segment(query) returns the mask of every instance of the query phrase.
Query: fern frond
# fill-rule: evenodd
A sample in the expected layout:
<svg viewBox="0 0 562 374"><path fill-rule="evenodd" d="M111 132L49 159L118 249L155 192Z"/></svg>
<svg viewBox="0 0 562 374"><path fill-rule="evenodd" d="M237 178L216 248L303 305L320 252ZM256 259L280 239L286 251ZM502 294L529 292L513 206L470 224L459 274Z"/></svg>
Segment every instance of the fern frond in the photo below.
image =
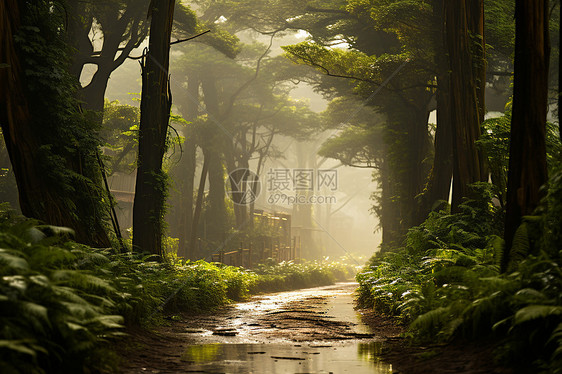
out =
<svg viewBox="0 0 562 374"><path fill-rule="evenodd" d="M562 315L562 306L542 305L529 305L519 310L515 315L514 321L514 325L518 325L526 322L538 319L543 319L554 316L558 316Z"/></svg>
<svg viewBox="0 0 562 374"><path fill-rule="evenodd" d="M435 334L441 330L448 318L451 310L447 307L439 307L417 317L411 325L411 328L427 334Z"/></svg>
<svg viewBox="0 0 562 374"><path fill-rule="evenodd" d="M512 246L509 255L510 263L508 267L508 271L514 271L519 263L525 259L526 259L530 251L530 244L528 232L528 227L527 223L523 222L518 228L514 234Z"/></svg>
<svg viewBox="0 0 562 374"><path fill-rule="evenodd" d="M0 248L0 268L3 274L13 274L29 270L29 265L26 259L21 256L19 256L17 251L12 251Z"/></svg>
<svg viewBox="0 0 562 374"><path fill-rule="evenodd" d="M9 350L34 357L36 357L36 351L37 350L30 348L29 344L35 341L31 340L27 340L21 339L23 340L0 340L0 351L5 350ZM47 351L42 350L45 352Z"/></svg>

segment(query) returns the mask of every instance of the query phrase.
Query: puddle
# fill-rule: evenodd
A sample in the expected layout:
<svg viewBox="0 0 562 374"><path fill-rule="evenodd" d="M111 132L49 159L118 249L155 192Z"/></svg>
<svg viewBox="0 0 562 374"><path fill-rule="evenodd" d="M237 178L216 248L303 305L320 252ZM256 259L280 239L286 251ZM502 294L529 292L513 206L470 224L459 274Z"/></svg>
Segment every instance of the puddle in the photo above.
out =
<svg viewBox="0 0 562 374"><path fill-rule="evenodd" d="M201 333L181 355L181 361L188 366L188 373L322 373L385 374L392 373L392 366L379 360L383 343L376 340L368 326L362 323L360 316L353 308L353 298L352 293L357 285L353 283L344 283L331 286L266 295L256 298L249 302L237 304L229 317L217 323L225 331L236 331L235 337L219 337L208 331ZM317 340L314 334L315 330L325 330L330 331Z"/></svg>
<svg viewBox="0 0 562 374"><path fill-rule="evenodd" d="M158 329L158 335L143 337L143 344L147 349L135 351L136 355L131 354L121 372L135 374L143 372L157 374L194 373L309 373L392 374L392 366L379 359L384 343L361 321L360 316L353 308L353 293L358 285L352 281L330 286L257 296L247 302L234 304L210 314L188 317L181 321L175 321Z"/></svg>
<svg viewBox="0 0 562 374"><path fill-rule="evenodd" d="M342 344L323 343L296 344L208 344L189 346L180 357L182 361L189 364L189 373L321 373L388 374L392 373L392 366L376 360L382 347L382 342L361 342Z"/></svg>

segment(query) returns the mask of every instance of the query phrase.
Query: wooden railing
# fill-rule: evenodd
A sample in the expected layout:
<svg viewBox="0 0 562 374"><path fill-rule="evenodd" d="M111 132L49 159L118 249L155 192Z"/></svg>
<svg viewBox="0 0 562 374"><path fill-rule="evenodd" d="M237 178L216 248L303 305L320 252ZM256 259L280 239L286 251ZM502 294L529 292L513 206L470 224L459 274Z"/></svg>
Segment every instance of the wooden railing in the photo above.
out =
<svg viewBox="0 0 562 374"><path fill-rule="evenodd" d="M232 266L239 266L247 268L251 268L256 264L263 262L269 258L270 258L277 262L297 260L301 259L301 254L300 237L294 237L290 246L275 244L268 246L263 242L259 248L255 248L251 243L245 247L242 242L237 250L221 251L218 253L212 254L212 261L221 263Z"/></svg>

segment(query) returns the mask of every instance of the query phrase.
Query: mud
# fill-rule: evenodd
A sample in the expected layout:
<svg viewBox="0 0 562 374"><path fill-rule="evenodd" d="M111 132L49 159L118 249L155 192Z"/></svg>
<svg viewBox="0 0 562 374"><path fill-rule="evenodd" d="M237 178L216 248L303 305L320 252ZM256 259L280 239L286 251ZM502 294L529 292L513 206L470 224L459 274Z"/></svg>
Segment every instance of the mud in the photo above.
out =
<svg viewBox="0 0 562 374"><path fill-rule="evenodd" d="M181 316L169 319L169 324L151 332L141 331L130 331L129 344L116 347L123 358L119 373L352 373L356 374L419 373L511 373L506 369L498 367L493 360L493 343L467 344L460 343L443 346L413 346L401 336L405 329L394 320L369 310L354 311L353 294L357 283L340 283L333 286L258 296L245 303L239 303L220 309L211 315L199 316Z"/></svg>

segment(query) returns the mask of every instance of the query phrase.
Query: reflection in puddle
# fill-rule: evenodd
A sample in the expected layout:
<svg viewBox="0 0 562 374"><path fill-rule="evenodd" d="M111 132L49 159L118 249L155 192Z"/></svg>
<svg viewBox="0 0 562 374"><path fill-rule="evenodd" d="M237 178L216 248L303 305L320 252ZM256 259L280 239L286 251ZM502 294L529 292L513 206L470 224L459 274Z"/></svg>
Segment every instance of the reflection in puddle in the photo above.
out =
<svg viewBox="0 0 562 374"><path fill-rule="evenodd" d="M188 372L213 373L348 373L360 374L364 373L375 374L387 374L392 373L392 366L377 360L382 348L382 342L340 343L331 344L323 342L322 346L311 344L208 344L190 346L182 355L181 360L190 364Z"/></svg>

